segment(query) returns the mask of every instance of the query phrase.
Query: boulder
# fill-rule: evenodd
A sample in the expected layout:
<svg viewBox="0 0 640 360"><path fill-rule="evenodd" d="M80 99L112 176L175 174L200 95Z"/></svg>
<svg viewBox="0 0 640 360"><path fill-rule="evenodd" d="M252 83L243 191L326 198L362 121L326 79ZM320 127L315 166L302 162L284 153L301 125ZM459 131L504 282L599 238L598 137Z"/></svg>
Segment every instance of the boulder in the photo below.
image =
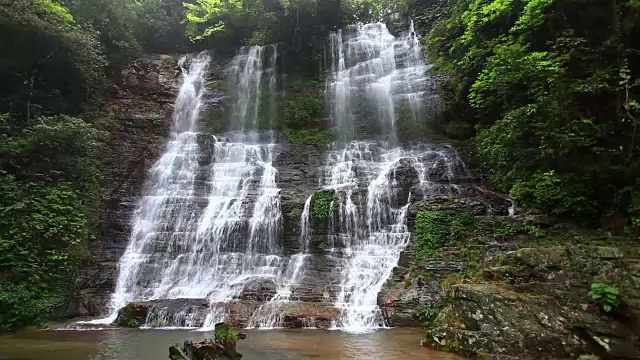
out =
<svg viewBox="0 0 640 360"><path fill-rule="evenodd" d="M115 323L117 326L133 328L137 328L144 324L149 310L148 306L144 304L134 303L130 303L124 307L119 310Z"/></svg>
<svg viewBox="0 0 640 360"><path fill-rule="evenodd" d="M517 356L523 359L574 358L580 354L594 353L606 358L635 359L639 355L633 345L632 336L626 328L612 321L604 315L597 312L584 312L579 309L563 306L553 297L543 295L520 293L496 284L461 284L452 286L447 293L447 302L440 312L429 332L426 344L438 348L445 348L468 354L492 354L492 356Z"/></svg>
<svg viewBox="0 0 640 360"><path fill-rule="evenodd" d="M246 334L237 332L224 323L219 323L215 325L215 339L206 339L194 342L190 340L184 341L183 345L177 344L170 346L169 351L169 358L172 360L219 360L223 359L230 360L237 360L241 359L242 355L236 351L236 344L238 340L246 338Z"/></svg>

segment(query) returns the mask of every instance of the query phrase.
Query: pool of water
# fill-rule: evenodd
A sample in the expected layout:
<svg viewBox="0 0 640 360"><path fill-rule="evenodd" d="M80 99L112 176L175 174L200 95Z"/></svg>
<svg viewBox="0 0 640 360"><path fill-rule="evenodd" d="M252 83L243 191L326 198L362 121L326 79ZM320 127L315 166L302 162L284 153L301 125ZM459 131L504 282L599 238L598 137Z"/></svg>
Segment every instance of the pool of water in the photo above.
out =
<svg viewBox="0 0 640 360"><path fill-rule="evenodd" d="M319 360L358 359L369 360L404 359L461 360L459 356L427 349L419 345L424 330L403 328L380 331L364 334L352 334L336 331L310 330L277 330L247 331L247 339L238 342L238 350L244 355L242 360L263 360L308 359ZM189 339L197 340L206 337L207 333L185 330L132 330L118 329L98 331L59 331L47 330L26 332L0 336L0 359L23 360L150 360L168 359L168 349L171 344Z"/></svg>

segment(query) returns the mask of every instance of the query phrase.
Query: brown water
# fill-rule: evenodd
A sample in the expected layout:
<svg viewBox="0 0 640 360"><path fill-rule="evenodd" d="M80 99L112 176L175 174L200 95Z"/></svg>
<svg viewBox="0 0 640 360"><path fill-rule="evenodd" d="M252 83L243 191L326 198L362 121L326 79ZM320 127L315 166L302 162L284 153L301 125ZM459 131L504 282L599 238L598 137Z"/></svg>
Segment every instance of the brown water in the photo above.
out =
<svg viewBox="0 0 640 360"><path fill-rule="evenodd" d="M354 335L336 331L310 330L280 330L248 331L247 339L238 342L238 350L244 354L243 360L263 360L308 359L319 360L358 359L367 360L406 359L457 360L463 359L447 353L433 351L420 346L420 341L424 334L421 329L394 329ZM210 334L185 330L119 330L98 331L36 331L0 336L0 359L23 360L153 360L168 359L168 349L170 344L190 339L200 339Z"/></svg>

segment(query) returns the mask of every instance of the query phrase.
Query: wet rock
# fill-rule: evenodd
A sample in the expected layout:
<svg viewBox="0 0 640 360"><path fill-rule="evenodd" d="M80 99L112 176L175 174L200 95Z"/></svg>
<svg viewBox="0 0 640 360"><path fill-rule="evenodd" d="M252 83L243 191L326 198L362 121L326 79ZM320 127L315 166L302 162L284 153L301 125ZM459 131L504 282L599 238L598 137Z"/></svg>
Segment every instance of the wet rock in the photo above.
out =
<svg viewBox="0 0 640 360"><path fill-rule="evenodd" d="M428 197L423 200L412 203L409 209L410 216L415 216L420 211L455 211L464 212L475 216L492 215L508 215L508 209L511 205L507 199L480 192L471 193L462 195L441 195Z"/></svg>
<svg viewBox="0 0 640 360"><path fill-rule="evenodd" d="M139 303L131 303L119 310L115 323L118 326L122 327L137 328L144 325L147 315L149 310L147 305Z"/></svg>
<svg viewBox="0 0 640 360"><path fill-rule="evenodd" d="M102 183L102 207L97 239L88 242L91 258L87 265L78 275L75 286L76 292L66 307L64 316L97 316L104 312L110 300L110 295L114 288L117 274L117 263L126 248L131 219L141 192L147 172L159 155L172 122L172 105L176 95L179 75L175 70L177 61L175 57L164 55L146 55L125 67L118 79L106 107L109 121L98 122L97 126L109 133L108 146L102 154L103 168L109 170L109 180Z"/></svg>
<svg viewBox="0 0 640 360"><path fill-rule="evenodd" d="M210 312L209 301L206 299L161 299L141 302L148 307L149 311L145 322L145 326L152 327L202 327L207 314Z"/></svg>
<svg viewBox="0 0 640 360"><path fill-rule="evenodd" d="M223 360L238 360L242 358L242 355L236 351L236 345L237 341L246 338L246 334L237 332L231 328L227 323L219 323L215 325L215 339L206 339L194 342L190 340L186 340L183 345L177 344L170 346L169 351L169 358L172 360L212 360L216 359Z"/></svg>
<svg viewBox="0 0 640 360"><path fill-rule="evenodd" d="M282 326L289 328L296 328L315 327L323 329L329 329L334 321L339 317L339 311L333 304L323 303L299 302L295 302L285 305L285 306L282 312Z"/></svg>
<svg viewBox="0 0 640 360"><path fill-rule="evenodd" d="M550 247L548 248L526 248L520 249L515 252L515 259L519 262L530 267L553 268L559 268L562 266L566 253L566 248L562 247Z"/></svg>
<svg viewBox="0 0 640 360"><path fill-rule="evenodd" d="M244 286L244 288L240 296L241 299L245 300L264 301L268 301L274 296L277 291L277 286L272 280L268 279L262 279L259 278L248 281Z"/></svg>
<svg viewBox="0 0 640 360"><path fill-rule="evenodd" d="M454 285L449 292L447 304L438 315L437 326L431 330L429 340L436 346L442 345L468 353L517 354L535 353L554 354L565 356L573 353L582 348L582 341L572 336L570 319L549 297L520 294L493 285L466 285Z"/></svg>
<svg viewBox="0 0 640 360"><path fill-rule="evenodd" d="M640 356L636 318L640 283L634 273L634 260L638 255L636 247L588 245L557 246L524 248L505 253L499 264L487 265L483 270L485 277L477 284L462 284L450 286L445 296L445 303L436 319L429 327L429 334L425 343L432 347L448 349L467 354L490 354L490 358L513 357L528 359L574 358L579 354L594 354L604 359L636 359ZM602 311L601 306L588 297L589 284L605 275L607 281L618 286L623 306L609 313Z"/></svg>

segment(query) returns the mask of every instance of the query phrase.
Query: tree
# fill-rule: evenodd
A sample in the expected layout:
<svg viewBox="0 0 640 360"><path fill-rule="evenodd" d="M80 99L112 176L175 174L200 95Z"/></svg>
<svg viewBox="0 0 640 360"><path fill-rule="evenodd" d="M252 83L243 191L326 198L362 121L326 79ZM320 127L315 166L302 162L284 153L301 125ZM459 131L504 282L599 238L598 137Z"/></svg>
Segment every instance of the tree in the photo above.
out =
<svg viewBox="0 0 640 360"><path fill-rule="evenodd" d="M506 1L502 0L452 0L445 16L435 25L426 39L428 54L440 71L448 75L441 94L448 106L444 117L452 121L463 120L478 130L477 145L480 158L485 164L491 185L510 193L524 204L563 215L584 216L630 213L629 189L636 186L633 180L640 175L640 163L636 157L637 101L640 95L637 90L640 64L640 29L637 20L640 8L637 1L553 0Z"/></svg>

